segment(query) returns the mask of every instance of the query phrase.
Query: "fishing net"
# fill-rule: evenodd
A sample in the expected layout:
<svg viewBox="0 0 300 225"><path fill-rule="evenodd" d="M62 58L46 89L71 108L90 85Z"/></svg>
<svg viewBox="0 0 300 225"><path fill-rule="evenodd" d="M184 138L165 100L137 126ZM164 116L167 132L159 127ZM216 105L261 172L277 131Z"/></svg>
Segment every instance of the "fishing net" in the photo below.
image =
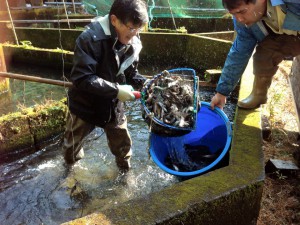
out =
<svg viewBox="0 0 300 225"><path fill-rule="evenodd" d="M197 113L199 108L199 94L198 78L193 69L185 68L179 68L165 71L153 77L143 88L141 101L143 108L143 115L144 119L149 126L151 132L165 136L178 136L186 134L190 132L196 128Z"/></svg>
<svg viewBox="0 0 300 225"><path fill-rule="evenodd" d="M149 19L149 28L151 28L151 22L158 18L219 18L223 17L226 12L222 5L221 0L158 0L147 0ZM85 5L86 10L92 15L101 16L105 15L109 13L109 9L113 2L113 0L85 0L81 2Z"/></svg>
<svg viewBox="0 0 300 225"><path fill-rule="evenodd" d="M82 2L85 7L86 10L89 14L97 16L103 16L109 13L110 8L113 2L113 0L83 0Z"/></svg>

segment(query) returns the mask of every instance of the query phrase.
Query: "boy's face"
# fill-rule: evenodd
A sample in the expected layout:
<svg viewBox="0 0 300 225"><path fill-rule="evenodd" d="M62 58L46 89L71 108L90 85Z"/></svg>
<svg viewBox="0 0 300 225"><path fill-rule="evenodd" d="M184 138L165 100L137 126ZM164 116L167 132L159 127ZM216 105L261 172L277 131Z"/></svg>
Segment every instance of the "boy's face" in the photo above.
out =
<svg viewBox="0 0 300 225"><path fill-rule="evenodd" d="M246 25L247 26L249 26L259 21L264 15L267 7L266 0L256 0L256 1L253 5L253 3L246 4L245 2L241 1L241 4L236 8L229 11L229 13L233 15L237 20L239 22Z"/></svg>
<svg viewBox="0 0 300 225"><path fill-rule="evenodd" d="M115 28L118 38L119 41L123 44L129 44L133 37L137 35L140 32L143 27L144 26L138 26L134 25L130 22L123 24L115 15L111 15L111 20L112 24Z"/></svg>

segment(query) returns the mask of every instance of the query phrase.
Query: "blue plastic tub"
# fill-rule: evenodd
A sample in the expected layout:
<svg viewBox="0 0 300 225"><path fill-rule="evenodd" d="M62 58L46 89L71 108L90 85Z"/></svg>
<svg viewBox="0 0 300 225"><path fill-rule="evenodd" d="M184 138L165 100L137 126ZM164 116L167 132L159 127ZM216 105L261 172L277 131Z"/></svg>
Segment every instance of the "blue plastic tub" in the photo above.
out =
<svg viewBox="0 0 300 225"><path fill-rule="evenodd" d="M151 132L150 139L150 154L153 160L161 169L170 174L182 177L193 177L209 171L221 161L228 151L230 147L232 136L232 126L225 113L217 107L213 110L210 109L210 104L206 102L201 102L201 108L197 114L197 122L196 129L185 135L177 137L169 137L161 136ZM178 160L191 160L194 166L196 162L198 163L195 170L181 170L174 164L170 166L170 158L174 159L174 154ZM187 156L187 150L193 154Z"/></svg>

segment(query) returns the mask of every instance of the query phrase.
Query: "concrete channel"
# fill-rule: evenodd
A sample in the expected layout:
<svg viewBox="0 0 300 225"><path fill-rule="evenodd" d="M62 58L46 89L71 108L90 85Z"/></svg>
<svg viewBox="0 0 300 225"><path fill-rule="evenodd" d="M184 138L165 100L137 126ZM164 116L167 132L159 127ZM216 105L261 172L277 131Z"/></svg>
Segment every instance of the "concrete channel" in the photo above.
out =
<svg viewBox="0 0 300 225"><path fill-rule="evenodd" d="M180 182L170 187L143 197L134 199L111 208L65 223L65 224L118 224L122 225L155 224L189 224L240 225L250 225L255 224L259 213L264 177L264 167L263 163L260 109L252 110L246 110L236 109L233 125L233 134L230 152L229 165L197 177ZM207 35L202 36L197 34L155 34L146 32L141 34L144 47L141 57L141 63L161 63L168 67L189 66L200 71L222 67L228 50L232 42ZM35 29L27 28L17 30L19 37L24 40L29 40L35 47L55 49L59 46L49 46L49 43L58 43L57 40L43 42L40 37L57 37L58 31L64 41L61 46L71 53L64 53L65 65L70 65L75 38L79 35L79 31L73 31L49 29ZM32 58L32 64L36 63L36 51L32 49L23 49L19 51L10 46L4 46L7 60L25 60L29 62ZM251 92L251 84L253 77L250 65L246 70L241 82L239 93L239 98L243 98ZM43 62L46 57L39 57L40 63L49 63L49 59L55 59L58 53L48 53L49 57ZM151 41L155 38L156 42Z"/></svg>

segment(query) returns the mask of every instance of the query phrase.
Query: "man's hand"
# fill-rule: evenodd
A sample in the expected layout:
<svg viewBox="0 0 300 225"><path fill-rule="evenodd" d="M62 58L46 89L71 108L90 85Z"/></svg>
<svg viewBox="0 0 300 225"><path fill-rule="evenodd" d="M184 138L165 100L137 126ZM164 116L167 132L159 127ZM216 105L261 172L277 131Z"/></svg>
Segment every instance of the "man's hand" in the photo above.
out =
<svg viewBox="0 0 300 225"><path fill-rule="evenodd" d="M226 103L226 96L223 95L219 93L216 93L214 97L212 99L210 105L213 110L215 106L219 107L222 111Z"/></svg>
<svg viewBox="0 0 300 225"><path fill-rule="evenodd" d="M135 95L134 97L133 90L134 90L132 86L130 85L117 85L118 91L119 91L117 97L120 101L124 102L127 101L131 101L135 100Z"/></svg>

